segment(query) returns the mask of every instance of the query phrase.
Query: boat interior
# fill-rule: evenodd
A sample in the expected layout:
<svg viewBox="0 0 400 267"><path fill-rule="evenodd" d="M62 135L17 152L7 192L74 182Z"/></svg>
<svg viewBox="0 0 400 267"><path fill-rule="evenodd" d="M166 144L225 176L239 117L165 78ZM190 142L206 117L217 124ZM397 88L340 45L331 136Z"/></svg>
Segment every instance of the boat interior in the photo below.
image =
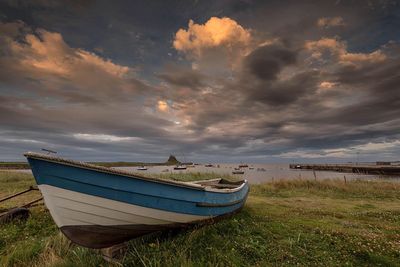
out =
<svg viewBox="0 0 400 267"><path fill-rule="evenodd" d="M224 179L219 178L217 179L207 180L197 181L192 183L197 184L206 187L218 189L231 189L240 187L245 182L244 180L238 181L232 181Z"/></svg>

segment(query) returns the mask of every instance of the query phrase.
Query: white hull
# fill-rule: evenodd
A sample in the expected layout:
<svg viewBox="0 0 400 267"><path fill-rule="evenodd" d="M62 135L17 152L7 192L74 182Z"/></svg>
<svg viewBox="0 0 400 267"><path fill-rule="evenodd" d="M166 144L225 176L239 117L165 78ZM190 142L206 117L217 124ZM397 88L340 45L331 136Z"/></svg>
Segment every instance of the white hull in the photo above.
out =
<svg viewBox="0 0 400 267"><path fill-rule="evenodd" d="M43 184L38 186L43 195L45 203L58 227L82 225L99 225L103 226L128 225L167 225L179 223L188 223L200 220L209 219L209 216L203 216L184 214L143 207L135 205L98 197Z"/></svg>

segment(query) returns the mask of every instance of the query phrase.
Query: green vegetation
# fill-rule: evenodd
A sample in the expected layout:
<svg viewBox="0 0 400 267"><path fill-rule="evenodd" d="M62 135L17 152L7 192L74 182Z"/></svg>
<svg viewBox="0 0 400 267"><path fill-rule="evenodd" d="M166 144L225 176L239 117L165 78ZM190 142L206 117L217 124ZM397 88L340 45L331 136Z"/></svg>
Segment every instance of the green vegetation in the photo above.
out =
<svg viewBox="0 0 400 267"><path fill-rule="evenodd" d="M0 162L0 169L30 169L30 167L28 163L26 162Z"/></svg>
<svg viewBox="0 0 400 267"><path fill-rule="evenodd" d="M89 162L92 164L108 167L129 167L148 166L159 166L172 165L176 165L180 164L180 161L177 160L175 156L171 155L170 155L167 161L162 163L134 162Z"/></svg>
<svg viewBox="0 0 400 267"><path fill-rule="evenodd" d="M127 162L123 161L113 162L88 162L91 164L107 167L128 167L149 166L157 166L172 165L176 165L181 164L181 162L177 160L175 156L171 155L170 155L167 161L162 163L157 163L135 162ZM0 170L30 169L29 163L25 162L0 162Z"/></svg>
<svg viewBox="0 0 400 267"><path fill-rule="evenodd" d="M164 163L153 163L135 162L126 162L120 161L122 162L88 162L88 163L101 166L108 167L131 167L148 166L153 166L164 165Z"/></svg>
<svg viewBox="0 0 400 267"><path fill-rule="evenodd" d="M400 183L355 181L345 183L339 180L317 181L296 180L294 181L277 181L251 187L251 193L244 209L235 216L215 224L188 230L154 234L131 241L121 263L125 266L292 266L400 266ZM59 232L46 209L42 205L32 209L32 216L25 222L10 223L0 226L0 265L5 266L109 266L96 251L73 245ZM0 172L0 198L25 188L34 183L31 175L13 172ZM191 179L190 175L182 175L173 179ZM201 174L195 174L196 178L202 179Z"/></svg>

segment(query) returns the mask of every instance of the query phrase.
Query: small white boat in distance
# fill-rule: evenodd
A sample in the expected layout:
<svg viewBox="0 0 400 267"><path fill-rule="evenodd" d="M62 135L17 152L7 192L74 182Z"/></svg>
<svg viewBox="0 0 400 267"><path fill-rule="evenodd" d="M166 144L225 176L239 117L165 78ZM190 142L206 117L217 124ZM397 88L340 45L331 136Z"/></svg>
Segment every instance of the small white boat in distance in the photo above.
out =
<svg viewBox="0 0 400 267"><path fill-rule="evenodd" d="M142 171L144 171L148 169L148 168L144 166L141 166L137 168L137 170Z"/></svg>
<svg viewBox="0 0 400 267"><path fill-rule="evenodd" d="M185 170L188 168L184 165L178 165L174 167L174 170Z"/></svg>

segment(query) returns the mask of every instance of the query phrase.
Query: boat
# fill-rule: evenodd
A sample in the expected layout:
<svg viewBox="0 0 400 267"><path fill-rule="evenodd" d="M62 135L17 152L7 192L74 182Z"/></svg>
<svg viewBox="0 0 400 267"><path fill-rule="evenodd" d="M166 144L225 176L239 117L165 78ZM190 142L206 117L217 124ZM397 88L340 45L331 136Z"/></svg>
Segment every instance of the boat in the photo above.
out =
<svg viewBox="0 0 400 267"><path fill-rule="evenodd" d="M206 164L205 167L214 167L214 165L212 164Z"/></svg>
<svg viewBox="0 0 400 267"><path fill-rule="evenodd" d="M236 170L232 171L232 174L244 174L245 172L244 171L239 169L239 170L234 169Z"/></svg>
<svg viewBox="0 0 400 267"><path fill-rule="evenodd" d="M239 168L247 168L248 166L248 164L241 164L240 163Z"/></svg>
<svg viewBox="0 0 400 267"><path fill-rule="evenodd" d="M53 219L64 235L74 243L88 248L106 248L149 233L170 229L190 227L197 224L211 223L237 212L244 206L249 190L249 186L246 180L235 182L228 181L224 179L216 179L191 182L184 182L155 178L146 177L121 169L115 169L33 152L29 152L24 154L30 164L35 180Z"/></svg>
<svg viewBox="0 0 400 267"><path fill-rule="evenodd" d="M186 170L187 169L186 165L178 165L174 167L174 170Z"/></svg>
<svg viewBox="0 0 400 267"><path fill-rule="evenodd" d="M137 170L142 171L144 171L148 169L148 168L145 167L145 166L141 166L137 168Z"/></svg>

